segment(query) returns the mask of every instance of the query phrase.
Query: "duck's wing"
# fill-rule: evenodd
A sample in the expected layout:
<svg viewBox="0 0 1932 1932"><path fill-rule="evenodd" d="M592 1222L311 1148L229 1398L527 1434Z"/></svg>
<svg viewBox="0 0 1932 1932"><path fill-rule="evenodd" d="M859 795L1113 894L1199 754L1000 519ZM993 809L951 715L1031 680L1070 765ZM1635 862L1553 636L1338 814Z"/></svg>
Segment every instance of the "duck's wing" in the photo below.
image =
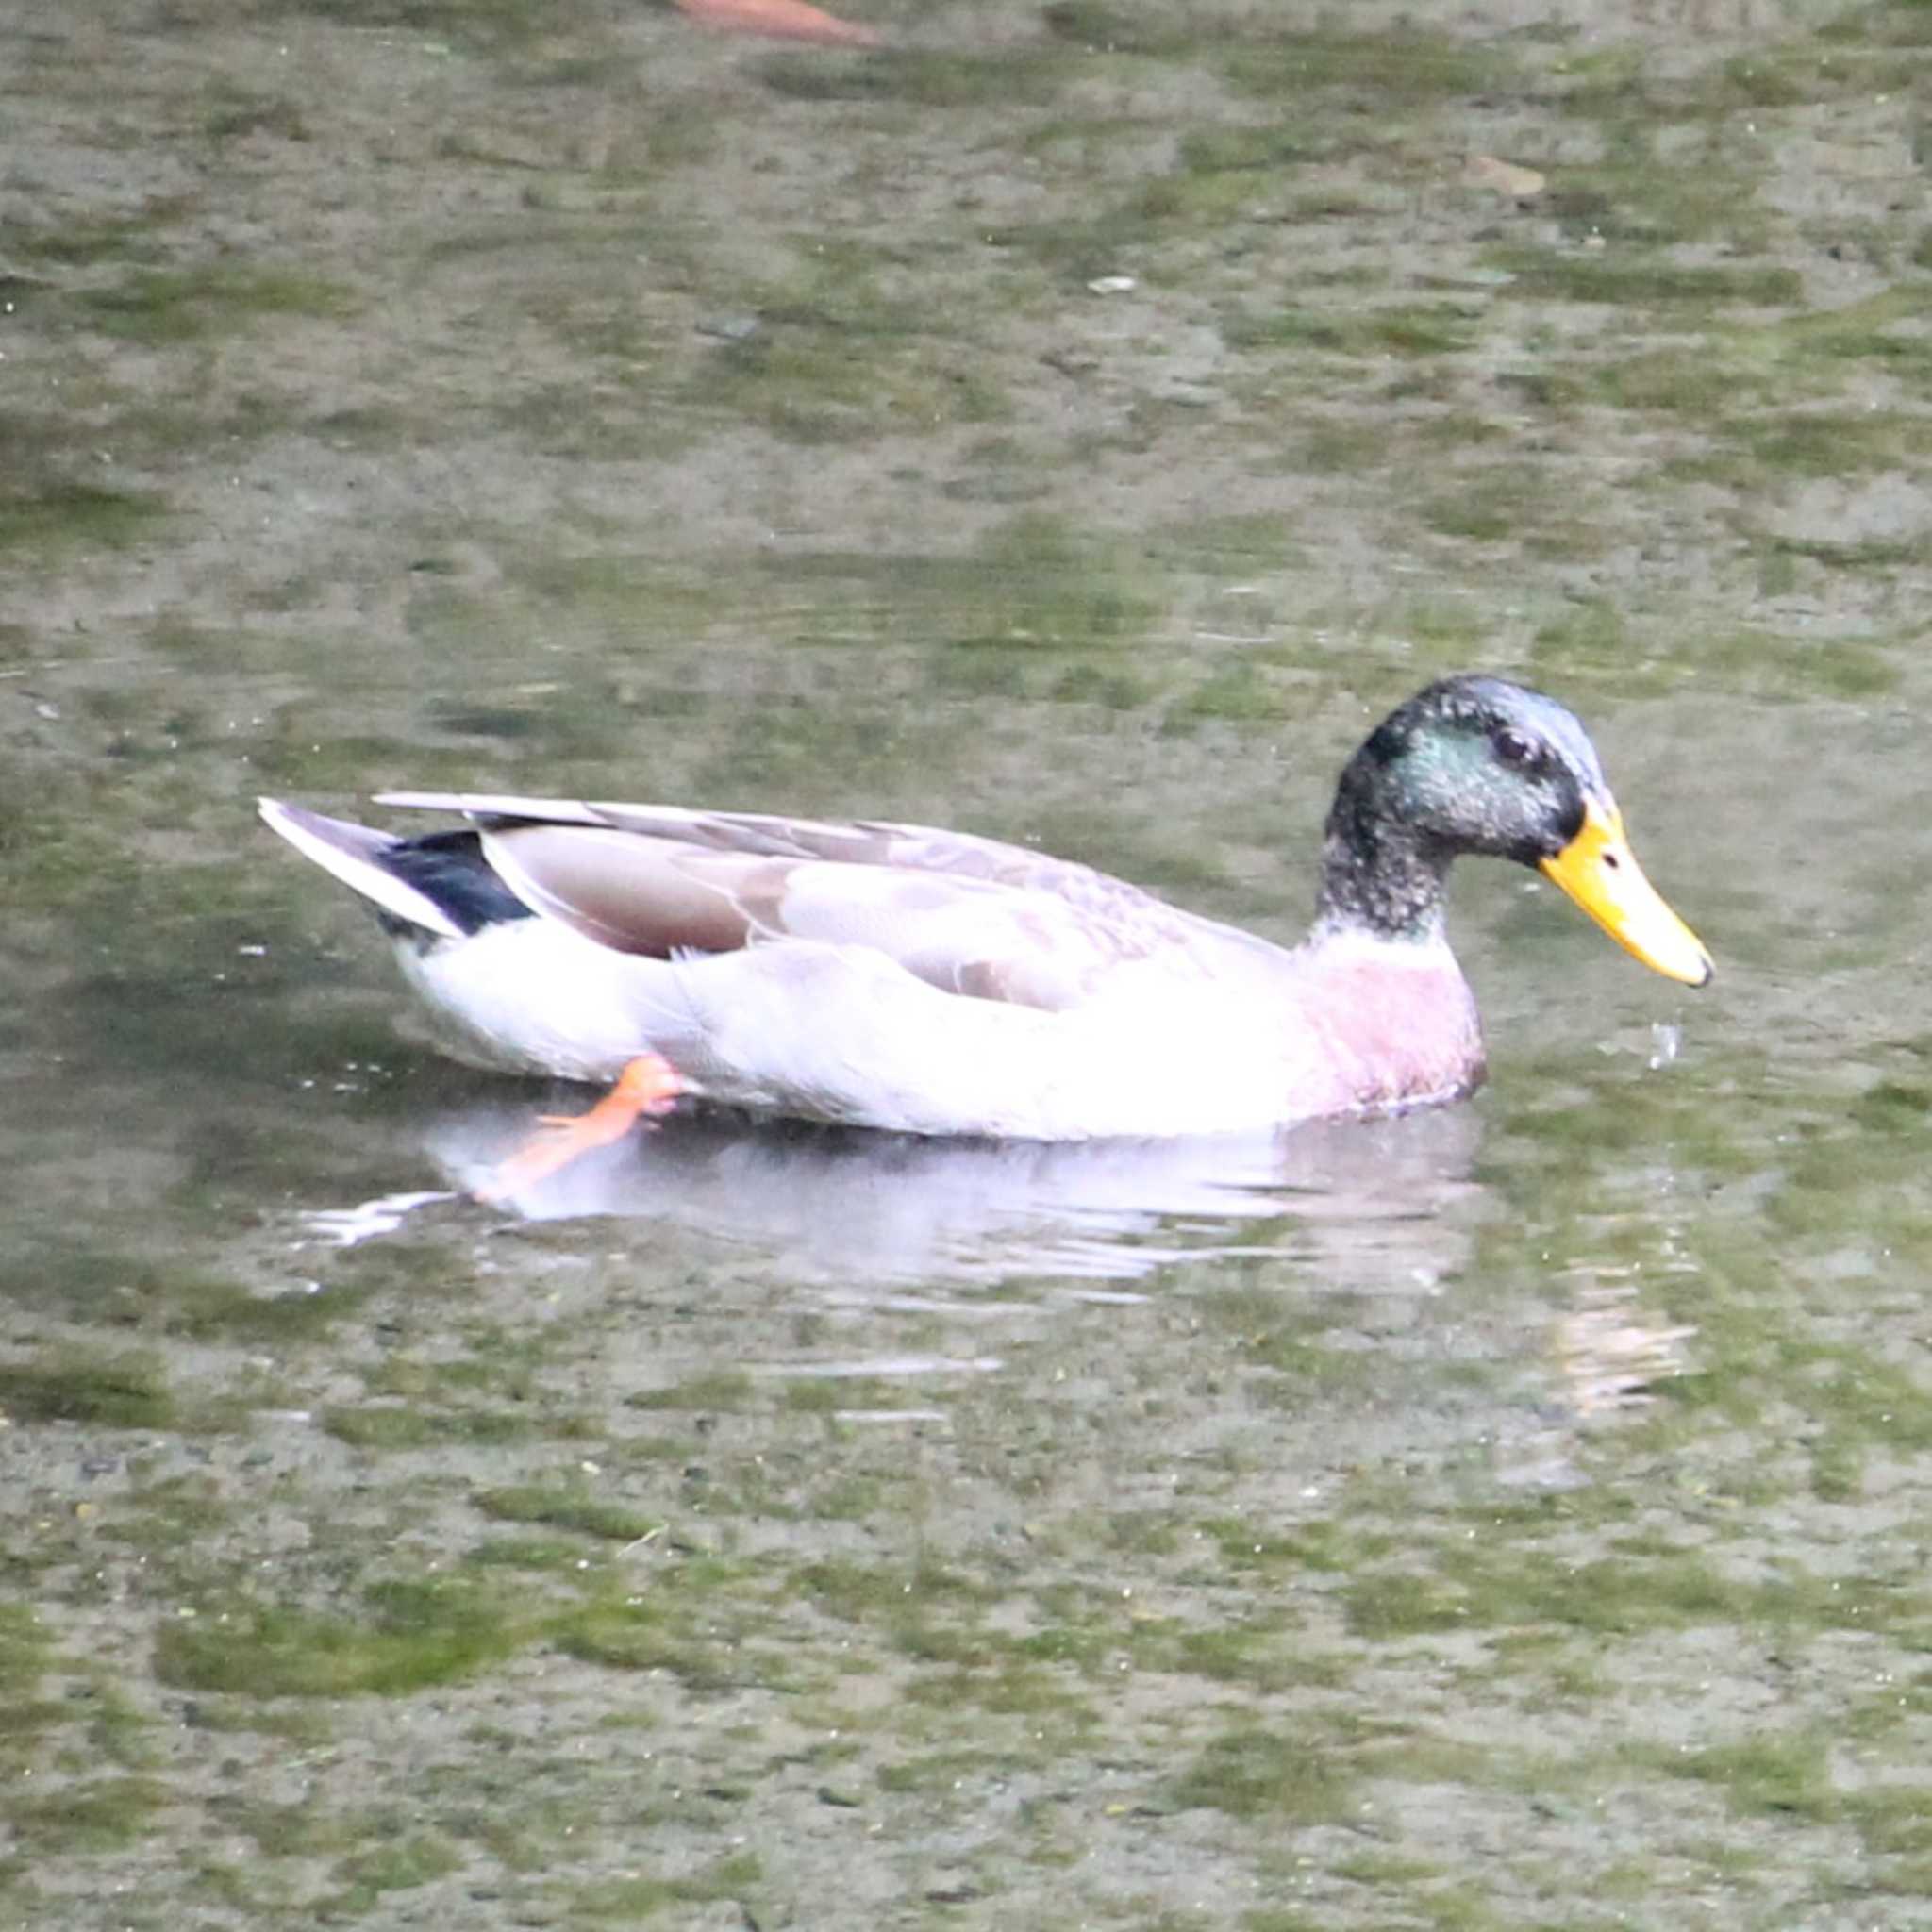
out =
<svg viewBox="0 0 1932 1932"><path fill-rule="evenodd" d="M431 809L460 814L487 827L531 824L605 828L640 834L721 854L824 860L941 874L1058 893L1075 904L1091 897L1111 905L1126 900L1165 907L1154 894L1092 868L997 840L928 826L869 820L824 821L791 816L710 811L666 806L471 793L404 791L377 794L377 803L408 809Z"/></svg>
<svg viewBox="0 0 1932 1932"><path fill-rule="evenodd" d="M618 951L655 957L723 952L795 941L872 947L940 991L1057 1010L1084 1003L1128 965L1152 963L1184 979L1207 976L1203 942L1215 929L1137 888L1093 869L998 841L925 827L869 821L842 823L626 804L463 793L384 793L384 804L459 812L477 824L487 862L527 907Z"/></svg>

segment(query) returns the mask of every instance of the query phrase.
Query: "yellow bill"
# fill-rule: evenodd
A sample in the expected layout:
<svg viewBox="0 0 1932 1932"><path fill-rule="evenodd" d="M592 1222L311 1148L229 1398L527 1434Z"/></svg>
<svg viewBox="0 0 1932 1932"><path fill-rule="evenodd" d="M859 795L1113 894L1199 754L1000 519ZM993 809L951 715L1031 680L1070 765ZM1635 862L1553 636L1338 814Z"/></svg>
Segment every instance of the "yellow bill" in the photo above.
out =
<svg viewBox="0 0 1932 1932"><path fill-rule="evenodd" d="M1693 986L1703 986L1712 975L1712 963L1704 946L1646 879L1630 848L1618 809L1607 800L1587 803L1583 826L1561 851L1541 861L1540 869L1631 954L1661 974Z"/></svg>

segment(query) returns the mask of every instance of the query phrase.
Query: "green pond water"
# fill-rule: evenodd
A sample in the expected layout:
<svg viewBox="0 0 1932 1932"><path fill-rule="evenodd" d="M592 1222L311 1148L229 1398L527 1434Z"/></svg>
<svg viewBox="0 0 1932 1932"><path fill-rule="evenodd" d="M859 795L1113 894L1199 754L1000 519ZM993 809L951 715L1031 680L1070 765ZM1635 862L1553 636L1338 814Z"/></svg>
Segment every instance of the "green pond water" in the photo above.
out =
<svg viewBox="0 0 1932 1932"><path fill-rule="evenodd" d="M1924 722L1932 703L1932 207L1924 168L1932 8L1907 4L1430 8L874 2L871 55L724 37L641 3L103 4L0 17L0 1924L47 1926L1236 1927L1238 1932L1922 1926L1932 1913L1932 1188ZM1431 675L1480 667L1549 688L1591 724L1647 867L1718 960L1701 994L1650 976L1525 872L1465 865L1452 922L1490 1032L1492 1083L1468 1107L1218 1148L970 1148L679 1119L497 1210L463 1189L560 1090L489 1077L436 1055L366 914L254 823L259 791L348 812L405 784L913 819L1040 842L1281 939L1301 930L1333 776L1370 724Z"/></svg>

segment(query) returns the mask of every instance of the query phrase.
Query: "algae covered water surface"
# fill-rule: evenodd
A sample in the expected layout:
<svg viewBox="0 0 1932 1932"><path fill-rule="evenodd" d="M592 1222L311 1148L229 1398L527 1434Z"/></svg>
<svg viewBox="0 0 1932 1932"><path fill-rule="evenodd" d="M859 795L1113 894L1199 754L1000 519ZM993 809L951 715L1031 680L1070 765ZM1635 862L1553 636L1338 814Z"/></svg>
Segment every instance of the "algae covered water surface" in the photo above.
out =
<svg viewBox="0 0 1932 1932"><path fill-rule="evenodd" d="M127 4L0 20L0 1058L1 1919L34 1928L272 1924L1363 1928L1905 1927L1932 1883L1926 993L1923 780L1932 383L1924 7L866 6L874 52L721 37L645 4ZM1719 959L1702 996L1648 977L1525 874L1465 867L1453 924L1491 1029L1492 1085L1469 1108L1216 1152L967 1149L677 1121L509 1213L466 1199L463 1179L555 1095L452 1066L410 1030L381 938L349 900L253 825L258 791L350 811L391 785L645 798L953 823L1084 858L1277 937L1301 928L1333 774L1373 720L1432 675L1469 667L1548 687L1591 724L1649 869Z"/></svg>

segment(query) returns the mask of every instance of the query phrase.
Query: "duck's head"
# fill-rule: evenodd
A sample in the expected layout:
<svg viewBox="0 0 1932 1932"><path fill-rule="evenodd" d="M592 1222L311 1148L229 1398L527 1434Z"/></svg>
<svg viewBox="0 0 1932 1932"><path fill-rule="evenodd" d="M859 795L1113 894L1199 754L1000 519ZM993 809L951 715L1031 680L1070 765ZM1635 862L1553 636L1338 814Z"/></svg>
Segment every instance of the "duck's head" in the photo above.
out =
<svg viewBox="0 0 1932 1932"><path fill-rule="evenodd" d="M1373 732L1343 772L1327 825L1321 908L1323 924L1361 926L1388 937L1424 938L1440 929L1444 879L1454 857L1472 852L1507 858L1541 871L1639 959L1668 977L1701 987L1713 970L1706 949L1648 882L1634 858L1594 748L1575 716L1548 696L1491 675L1458 675L1433 684L1401 706Z"/></svg>

